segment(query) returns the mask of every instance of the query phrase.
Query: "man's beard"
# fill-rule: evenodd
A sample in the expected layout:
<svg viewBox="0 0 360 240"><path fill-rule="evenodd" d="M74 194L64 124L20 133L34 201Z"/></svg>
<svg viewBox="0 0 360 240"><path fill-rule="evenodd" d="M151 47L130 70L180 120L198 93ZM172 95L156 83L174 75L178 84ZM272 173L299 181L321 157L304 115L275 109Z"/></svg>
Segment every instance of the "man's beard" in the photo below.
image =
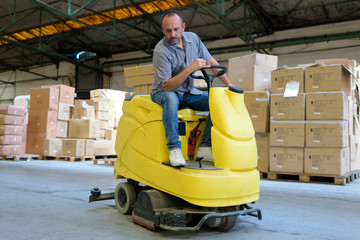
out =
<svg viewBox="0 0 360 240"><path fill-rule="evenodd" d="M171 44L175 45L179 43L180 43L180 41L181 39L177 37L173 37L171 38L167 41Z"/></svg>

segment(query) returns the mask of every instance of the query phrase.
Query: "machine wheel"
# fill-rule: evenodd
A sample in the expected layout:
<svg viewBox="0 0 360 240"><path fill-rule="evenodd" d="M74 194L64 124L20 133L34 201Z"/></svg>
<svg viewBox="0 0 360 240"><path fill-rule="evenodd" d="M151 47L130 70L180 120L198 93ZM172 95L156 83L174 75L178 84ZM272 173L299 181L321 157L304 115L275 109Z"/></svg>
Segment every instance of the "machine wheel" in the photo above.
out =
<svg viewBox="0 0 360 240"><path fill-rule="evenodd" d="M136 200L136 193L134 188L132 184L131 184L127 182L123 183L119 183L116 188L115 193L115 200L116 206L119 212L123 214L127 214L131 212L133 208L133 206Z"/></svg>
<svg viewBox="0 0 360 240"><path fill-rule="evenodd" d="M232 216L224 217L220 218L220 223L216 228L215 226L215 230L222 232L230 230L235 224L237 220L237 215ZM236 211L236 207L225 207L223 208L219 208L220 213L221 212L225 212Z"/></svg>

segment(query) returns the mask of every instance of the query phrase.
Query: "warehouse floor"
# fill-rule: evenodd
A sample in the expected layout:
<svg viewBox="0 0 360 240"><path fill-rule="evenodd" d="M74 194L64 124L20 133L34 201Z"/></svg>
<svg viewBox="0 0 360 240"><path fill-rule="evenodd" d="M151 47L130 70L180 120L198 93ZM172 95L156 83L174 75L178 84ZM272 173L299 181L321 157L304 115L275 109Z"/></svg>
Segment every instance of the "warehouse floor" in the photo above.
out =
<svg viewBox="0 0 360 240"><path fill-rule="evenodd" d="M118 213L112 200L88 203L89 192L92 187L99 186L105 192L113 191L119 180L113 179L112 174L113 168L105 165L93 165L91 161L83 162L49 161L33 160L31 161L0 161L0 207L0 239L4 240L11 239L21 240L36 239L87 239L183 239L263 239L351 239L359 234L360 204L360 179L343 186L328 184L307 183L261 180L261 188L260 199L255 206L262 208L263 220L259 221L252 217L241 217L231 231L223 233L216 232L210 229L203 229L194 233L181 233L165 231L156 232L148 230L133 223L130 216L125 216Z"/></svg>

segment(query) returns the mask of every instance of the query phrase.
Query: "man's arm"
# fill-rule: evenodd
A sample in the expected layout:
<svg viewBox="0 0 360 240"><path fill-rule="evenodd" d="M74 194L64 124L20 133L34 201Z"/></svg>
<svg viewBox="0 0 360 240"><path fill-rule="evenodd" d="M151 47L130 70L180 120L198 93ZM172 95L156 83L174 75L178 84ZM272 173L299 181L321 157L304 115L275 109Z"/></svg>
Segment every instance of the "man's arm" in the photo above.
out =
<svg viewBox="0 0 360 240"><path fill-rule="evenodd" d="M209 66L204 59L197 58L193 63L178 74L175 76L171 78L166 82L161 82L162 90L165 91L172 91L178 88L190 75L192 73L199 70L200 69L205 67L209 67Z"/></svg>
<svg viewBox="0 0 360 240"><path fill-rule="evenodd" d="M224 74L220 76L219 75L219 79L224 83L226 87L232 86L232 84L228 78L226 74ZM219 64L214 57L211 57L207 62L208 65L219 65ZM219 71L221 70L218 69L211 69L211 70L214 74L218 72Z"/></svg>

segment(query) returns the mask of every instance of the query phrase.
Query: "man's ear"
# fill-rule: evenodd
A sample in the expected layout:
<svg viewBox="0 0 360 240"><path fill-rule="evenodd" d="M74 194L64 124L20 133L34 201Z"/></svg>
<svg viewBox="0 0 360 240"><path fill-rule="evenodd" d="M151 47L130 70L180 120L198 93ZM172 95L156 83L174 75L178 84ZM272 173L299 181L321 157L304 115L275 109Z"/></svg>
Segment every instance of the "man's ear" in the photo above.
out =
<svg viewBox="0 0 360 240"><path fill-rule="evenodd" d="M185 31L185 21L183 24L183 31Z"/></svg>

